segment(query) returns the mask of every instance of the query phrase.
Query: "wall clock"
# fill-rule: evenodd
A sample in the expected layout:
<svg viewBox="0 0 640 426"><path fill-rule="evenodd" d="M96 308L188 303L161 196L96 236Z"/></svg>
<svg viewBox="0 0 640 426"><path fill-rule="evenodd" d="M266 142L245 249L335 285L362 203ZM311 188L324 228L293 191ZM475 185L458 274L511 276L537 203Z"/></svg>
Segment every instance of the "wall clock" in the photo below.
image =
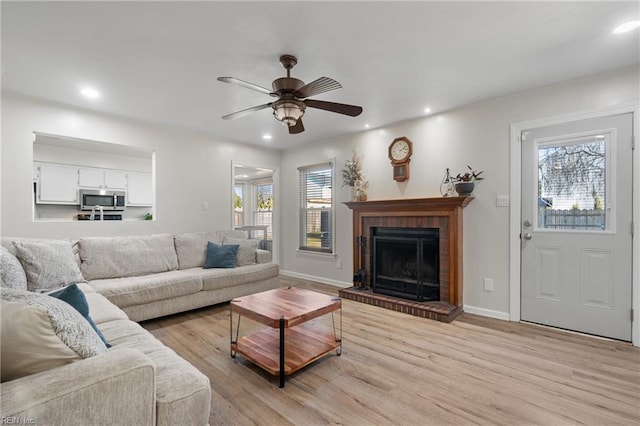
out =
<svg viewBox="0 0 640 426"><path fill-rule="evenodd" d="M412 143L407 137L401 137L393 140L389 147L389 151L388 155L393 169L393 179L399 182L401 182L409 179L410 173L410 160L412 153Z"/></svg>

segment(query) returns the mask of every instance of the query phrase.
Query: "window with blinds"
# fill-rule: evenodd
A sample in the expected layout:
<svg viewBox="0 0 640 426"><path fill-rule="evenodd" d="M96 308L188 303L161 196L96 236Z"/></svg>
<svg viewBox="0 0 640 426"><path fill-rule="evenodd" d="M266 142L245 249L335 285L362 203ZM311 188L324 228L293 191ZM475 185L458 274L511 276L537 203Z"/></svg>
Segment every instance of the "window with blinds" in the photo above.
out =
<svg viewBox="0 0 640 426"><path fill-rule="evenodd" d="M319 164L299 168L299 192L300 238L299 249L304 250L328 253L333 253L334 227L333 172L333 162Z"/></svg>

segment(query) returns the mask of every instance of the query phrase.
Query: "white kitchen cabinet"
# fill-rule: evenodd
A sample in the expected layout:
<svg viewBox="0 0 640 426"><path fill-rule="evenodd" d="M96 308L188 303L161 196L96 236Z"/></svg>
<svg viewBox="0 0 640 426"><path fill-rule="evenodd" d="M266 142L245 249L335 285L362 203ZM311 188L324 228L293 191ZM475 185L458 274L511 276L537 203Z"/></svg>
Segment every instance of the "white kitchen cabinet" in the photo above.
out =
<svg viewBox="0 0 640 426"><path fill-rule="evenodd" d="M89 188L102 188L104 181L104 171L97 169L79 168L79 186Z"/></svg>
<svg viewBox="0 0 640 426"><path fill-rule="evenodd" d="M111 189L127 189L127 174L122 171L104 171L104 187Z"/></svg>
<svg viewBox="0 0 640 426"><path fill-rule="evenodd" d="M38 185L37 202L45 204L78 204L78 167L46 164L41 164L37 166L38 170Z"/></svg>
<svg viewBox="0 0 640 426"><path fill-rule="evenodd" d="M153 206L152 175L147 173L134 173L130 172L127 176L127 206Z"/></svg>
<svg viewBox="0 0 640 426"><path fill-rule="evenodd" d="M95 169L93 168L79 168L79 186L85 188L112 189L125 189L127 185L127 179L125 171Z"/></svg>

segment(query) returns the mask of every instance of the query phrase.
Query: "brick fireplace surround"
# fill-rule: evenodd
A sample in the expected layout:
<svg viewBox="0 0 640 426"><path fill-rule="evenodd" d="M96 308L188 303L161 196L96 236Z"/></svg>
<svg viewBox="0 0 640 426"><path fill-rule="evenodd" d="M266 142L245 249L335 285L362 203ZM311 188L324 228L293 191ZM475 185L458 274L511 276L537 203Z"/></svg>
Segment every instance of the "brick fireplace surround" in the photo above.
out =
<svg viewBox="0 0 640 426"><path fill-rule="evenodd" d="M350 202L345 203L353 212L353 260L354 274L364 269L364 284L340 290L341 297L414 315L446 322L450 322L463 312L462 264L462 241L463 231L462 210L474 197L434 197L430 198ZM440 301L417 302L371 292L371 278L372 230L376 227L411 228L438 228L440 237L439 247L440 253ZM358 243L362 236L366 239L363 247Z"/></svg>

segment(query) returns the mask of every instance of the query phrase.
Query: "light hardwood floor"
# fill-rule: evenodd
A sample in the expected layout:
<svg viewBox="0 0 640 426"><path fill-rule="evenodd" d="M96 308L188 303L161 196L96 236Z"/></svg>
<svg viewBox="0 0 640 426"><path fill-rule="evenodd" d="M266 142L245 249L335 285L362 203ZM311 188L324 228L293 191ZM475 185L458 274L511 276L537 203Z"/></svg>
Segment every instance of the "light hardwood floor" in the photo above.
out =
<svg viewBox="0 0 640 426"><path fill-rule="evenodd" d="M276 379L240 357L235 361L229 357L229 305L225 304L145 322L144 327L207 375L211 379L212 395L210 424L241 425L336 425L410 425L479 424L515 425L527 424L550 425L580 424L595 425L640 425L640 349L624 343L588 337L526 324L514 323L465 314L449 325L347 300L343 300L344 343L342 356L331 354L289 377L284 388L278 388ZM337 294L335 287L284 277L280 283ZM331 316L315 320L317 327L331 328ZM262 327L244 320L241 334Z"/></svg>

